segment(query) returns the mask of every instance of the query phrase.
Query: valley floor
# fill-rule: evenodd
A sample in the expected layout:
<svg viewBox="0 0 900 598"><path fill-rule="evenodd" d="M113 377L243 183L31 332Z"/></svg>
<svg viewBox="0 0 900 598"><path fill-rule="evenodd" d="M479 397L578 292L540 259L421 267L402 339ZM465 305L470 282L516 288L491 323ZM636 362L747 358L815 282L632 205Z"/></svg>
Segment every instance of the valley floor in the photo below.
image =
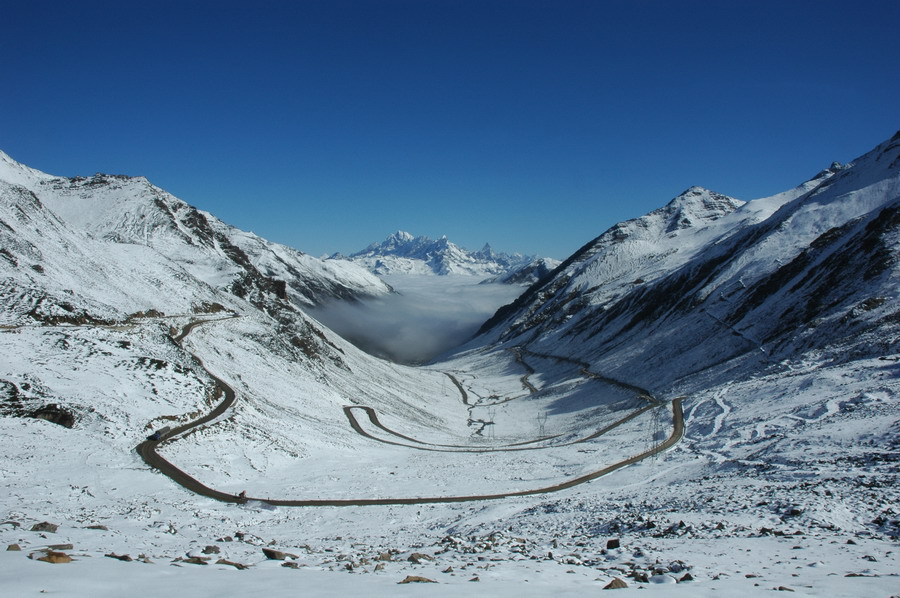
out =
<svg viewBox="0 0 900 598"><path fill-rule="evenodd" d="M840 360L822 354L774 365L763 375L697 392L684 389L685 437L676 447L608 475L557 493L462 503L303 508L273 507L260 501L232 505L192 494L147 467L133 449L141 438L166 421L164 415L207 413L217 401L204 368L233 385L239 399L230 413L166 446L161 454L212 487L259 496L363 497L494 492L564 480L641 453L671 434L670 418L637 417L592 442L567 445L647 403L614 385L597 401L598 382L568 362L513 352L464 355L433 368L371 367L348 351L343 357L353 373L339 390L298 371L257 350L266 329L247 317L201 326L184 342L194 356L167 340L166 328L186 320L144 321L124 328L32 327L0 332L4 380L15 384L20 402L64 396L72 404L92 405L79 413L81 424L70 430L41 420L0 417L7 453L2 463L0 547L20 547L0 553L0 586L7 595L115 596L142 588L188 596L235 596L262 589L270 596L308 595L455 595L473 589L496 596L584 595L619 578L648 595L757 595L781 588L805 595L890 596L900 589L898 457L898 355ZM433 443L498 446L560 435L547 450L481 453L420 451L379 442L353 432L342 409L349 395L376 409L385 426L403 436ZM63 565L38 561L50 549L75 559ZM411 575L438 582L397 585ZM367 424L372 435L399 438ZM268 559L263 548L282 552Z"/></svg>

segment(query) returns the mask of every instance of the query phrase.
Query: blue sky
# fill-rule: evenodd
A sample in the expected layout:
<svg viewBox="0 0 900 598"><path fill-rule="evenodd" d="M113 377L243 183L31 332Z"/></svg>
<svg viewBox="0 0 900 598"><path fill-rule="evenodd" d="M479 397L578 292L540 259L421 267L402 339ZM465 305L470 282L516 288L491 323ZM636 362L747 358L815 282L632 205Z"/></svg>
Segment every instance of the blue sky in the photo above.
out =
<svg viewBox="0 0 900 598"><path fill-rule="evenodd" d="M472 250L489 241L495 248L564 258L614 223L653 210L693 184L745 199L770 195L798 184L835 160L850 161L900 129L900 61L897 46L900 1L539 1L519 0L109 1L3 1L3 65L0 71L0 148L17 160L50 173L71 176L104 172L146 176L154 183L231 224L316 255L358 250L398 229L433 237L443 235Z"/></svg>

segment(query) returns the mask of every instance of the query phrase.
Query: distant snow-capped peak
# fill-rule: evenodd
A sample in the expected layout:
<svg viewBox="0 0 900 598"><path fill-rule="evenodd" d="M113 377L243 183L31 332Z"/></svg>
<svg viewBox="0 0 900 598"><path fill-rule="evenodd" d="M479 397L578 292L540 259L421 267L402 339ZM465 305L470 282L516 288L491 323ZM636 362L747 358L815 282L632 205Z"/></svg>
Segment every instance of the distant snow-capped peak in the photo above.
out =
<svg viewBox="0 0 900 598"><path fill-rule="evenodd" d="M504 281L527 282L539 272L546 272L546 266L542 269L536 268L535 261L548 262L553 268L557 264L556 260L523 255L518 253L510 254L494 251L487 242L481 250L472 252L460 247L452 242L445 235L436 240L423 236L416 236L404 231L396 231L380 243L373 243L364 249L345 258L362 265L378 275L403 274L432 275L461 275L491 277ZM523 269L529 270L518 277L512 276ZM333 258L344 258L336 254Z"/></svg>

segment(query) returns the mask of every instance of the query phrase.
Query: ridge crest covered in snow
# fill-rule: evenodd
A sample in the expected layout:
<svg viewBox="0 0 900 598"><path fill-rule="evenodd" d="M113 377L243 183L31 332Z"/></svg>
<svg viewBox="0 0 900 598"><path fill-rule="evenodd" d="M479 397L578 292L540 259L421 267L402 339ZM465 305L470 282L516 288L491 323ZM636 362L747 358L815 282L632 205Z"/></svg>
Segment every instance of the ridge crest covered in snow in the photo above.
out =
<svg viewBox="0 0 900 598"><path fill-rule="evenodd" d="M520 283L524 281L532 282L560 263L550 258L523 255L518 253L510 254L494 251L487 242L482 249L474 252L461 248L449 240L445 235L435 241L423 235L416 237L406 231L396 231L380 243L374 243L346 258L338 254L331 257L345 259L362 265L374 273L380 275L414 274L419 275L459 275L488 277L501 282Z"/></svg>

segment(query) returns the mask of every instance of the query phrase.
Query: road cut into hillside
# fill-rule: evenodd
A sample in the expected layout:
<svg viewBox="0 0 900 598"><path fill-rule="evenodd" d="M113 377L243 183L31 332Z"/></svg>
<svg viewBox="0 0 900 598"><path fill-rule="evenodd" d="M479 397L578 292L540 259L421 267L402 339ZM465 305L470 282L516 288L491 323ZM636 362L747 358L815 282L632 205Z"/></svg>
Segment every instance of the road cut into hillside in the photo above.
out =
<svg viewBox="0 0 900 598"><path fill-rule="evenodd" d="M539 390L529 379L536 370L526 362L525 355L571 363L579 368L584 378L618 386L632 393L644 403L603 426L579 433L575 430L550 434L541 434L531 439L514 442L487 443L481 438L474 438L472 444L440 444L399 432L382 422L374 408L363 405L347 405L342 409L352 430L367 440L408 450L436 453L501 453L517 451L540 451L557 448L586 445L608 436L614 438L614 432L622 426L650 412L657 417L666 410L671 412L671 429L665 438L654 438L654 444L641 451L594 469L587 463L587 471L549 484L492 493L470 493L434 495L316 498L267 497L242 496L216 489L202 482L158 453L158 447L177 441L187 433L216 423L235 403L238 395L231 386L208 370L200 357L191 353L213 382L219 402L208 413L165 432L158 440L146 439L135 448L144 462L187 490L226 503L250 503L287 507L393 505L448 503L491 500L556 492L577 486L657 455L676 445L684 434L683 397L665 402L656 399L647 391L590 372L588 365L568 358L532 353L517 347L514 352L516 362L527 371L520 379L525 395L502 398L491 397L491 401L475 398L453 374L445 373L460 392L462 403L467 407L492 407L534 394ZM184 349L183 341L196 327L220 322L233 316L227 318L195 320L188 323L172 339Z"/></svg>

